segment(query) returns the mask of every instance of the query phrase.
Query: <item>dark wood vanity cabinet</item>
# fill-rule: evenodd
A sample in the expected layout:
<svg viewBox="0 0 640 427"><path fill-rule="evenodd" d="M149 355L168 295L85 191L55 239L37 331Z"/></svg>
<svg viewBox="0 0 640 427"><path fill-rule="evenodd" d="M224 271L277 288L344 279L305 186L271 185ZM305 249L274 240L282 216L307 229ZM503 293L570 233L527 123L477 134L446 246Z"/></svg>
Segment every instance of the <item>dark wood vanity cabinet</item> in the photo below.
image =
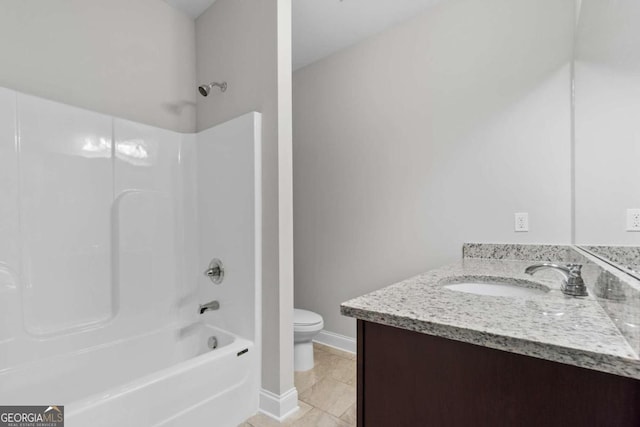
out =
<svg viewBox="0 0 640 427"><path fill-rule="evenodd" d="M640 426L640 381L586 369L382 325L358 320L358 426L375 427L427 426L442 427L522 426L543 427L557 426L568 427L576 426L589 427Z"/></svg>

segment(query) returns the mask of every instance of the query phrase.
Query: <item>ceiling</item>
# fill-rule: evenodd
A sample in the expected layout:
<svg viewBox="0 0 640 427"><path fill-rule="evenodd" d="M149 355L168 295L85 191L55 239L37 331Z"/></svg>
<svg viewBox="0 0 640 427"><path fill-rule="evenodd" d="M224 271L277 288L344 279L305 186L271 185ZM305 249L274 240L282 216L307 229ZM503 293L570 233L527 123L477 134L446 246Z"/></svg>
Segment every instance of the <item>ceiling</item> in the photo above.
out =
<svg viewBox="0 0 640 427"><path fill-rule="evenodd" d="M417 14L424 9L440 1L439 0L293 0L293 70L300 68L365 39Z"/></svg>
<svg viewBox="0 0 640 427"><path fill-rule="evenodd" d="M417 14L424 9L442 0L293 0L293 69L295 70L318 60L367 38ZM166 2L196 18L217 0L165 0Z"/></svg>

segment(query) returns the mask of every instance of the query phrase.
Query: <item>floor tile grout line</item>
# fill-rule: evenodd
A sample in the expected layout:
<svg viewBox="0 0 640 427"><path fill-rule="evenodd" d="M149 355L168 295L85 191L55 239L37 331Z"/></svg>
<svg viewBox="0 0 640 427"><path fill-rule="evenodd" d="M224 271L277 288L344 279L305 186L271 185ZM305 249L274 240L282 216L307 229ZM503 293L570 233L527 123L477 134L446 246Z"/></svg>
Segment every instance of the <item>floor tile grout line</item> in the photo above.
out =
<svg viewBox="0 0 640 427"><path fill-rule="evenodd" d="M348 407L338 418L342 419L343 416L350 410L353 405L352 405Z"/></svg>

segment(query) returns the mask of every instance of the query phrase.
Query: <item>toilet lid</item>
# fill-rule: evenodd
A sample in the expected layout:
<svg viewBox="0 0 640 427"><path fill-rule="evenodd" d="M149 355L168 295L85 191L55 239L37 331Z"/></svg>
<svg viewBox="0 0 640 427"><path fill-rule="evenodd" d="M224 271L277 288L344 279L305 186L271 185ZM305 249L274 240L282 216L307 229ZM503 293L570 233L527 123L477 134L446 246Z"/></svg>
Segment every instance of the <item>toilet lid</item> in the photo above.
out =
<svg viewBox="0 0 640 427"><path fill-rule="evenodd" d="M300 309L294 309L294 325L312 325L317 324L322 322L322 317L318 314L311 311Z"/></svg>

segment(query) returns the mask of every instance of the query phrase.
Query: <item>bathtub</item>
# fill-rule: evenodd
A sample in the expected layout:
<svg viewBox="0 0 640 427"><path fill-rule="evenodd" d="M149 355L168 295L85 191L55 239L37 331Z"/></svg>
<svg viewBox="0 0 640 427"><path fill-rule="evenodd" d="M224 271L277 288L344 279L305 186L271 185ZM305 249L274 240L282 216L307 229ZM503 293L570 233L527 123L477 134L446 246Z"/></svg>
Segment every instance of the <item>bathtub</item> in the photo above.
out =
<svg viewBox="0 0 640 427"><path fill-rule="evenodd" d="M65 405L65 425L69 427L102 426L177 426L206 425L219 427L236 426L258 411L259 352L254 343L208 324L198 322L189 326L164 329L127 339L96 346L73 353L43 359L0 371L0 404L33 405ZM216 337L217 348L209 348L210 337Z"/></svg>

